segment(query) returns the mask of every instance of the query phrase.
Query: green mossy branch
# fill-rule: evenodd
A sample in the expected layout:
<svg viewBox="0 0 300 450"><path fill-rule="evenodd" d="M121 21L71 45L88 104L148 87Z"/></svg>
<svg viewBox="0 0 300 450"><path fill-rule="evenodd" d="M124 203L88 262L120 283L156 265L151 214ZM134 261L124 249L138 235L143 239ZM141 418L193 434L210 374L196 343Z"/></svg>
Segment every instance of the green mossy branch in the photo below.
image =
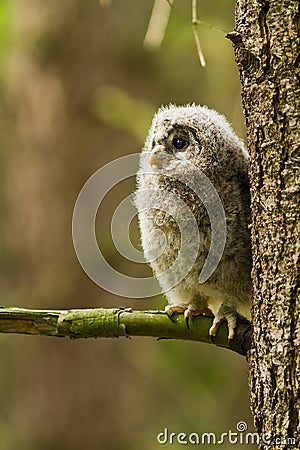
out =
<svg viewBox="0 0 300 450"><path fill-rule="evenodd" d="M211 318L203 316L193 318L190 324L190 328L187 328L183 315L175 314L171 321L164 311L134 311L130 309L115 308L111 309L96 308L92 309L56 310L39 310L19 308L1 308L0 309L0 332L61 337L69 337L73 339L82 338L118 337L149 336L161 339L174 339L191 340L211 344L230 349L244 356L251 346L252 328L249 322L239 322L234 339L230 343L227 338L227 324L221 324L217 336L212 340L208 332L212 322Z"/></svg>

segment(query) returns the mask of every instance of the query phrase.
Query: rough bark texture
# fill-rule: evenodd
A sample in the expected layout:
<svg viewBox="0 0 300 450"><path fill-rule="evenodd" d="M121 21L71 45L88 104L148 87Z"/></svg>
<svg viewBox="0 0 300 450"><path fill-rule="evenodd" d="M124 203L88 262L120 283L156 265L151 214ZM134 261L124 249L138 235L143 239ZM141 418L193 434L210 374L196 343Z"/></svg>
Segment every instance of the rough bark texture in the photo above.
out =
<svg viewBox="0 0 300 450"><path fill-rule="evenodd" d="M300 377L299 356L299 227L299 194L299 146L297 142L297 132L299 128L299 63L298 49L299 13L299 2L294 0L278 1L238 0L236 14L236 30L228 35L233 42L241 79L243 104L246 119L248 143L251 158L250 169L252 204L253 275L254 292L253 317L254 335L252 349L249 353L251 401L255 424L261 437L260 448L277 449L300 448L300 435L299 420L300 402L299 381Z"/></svg>

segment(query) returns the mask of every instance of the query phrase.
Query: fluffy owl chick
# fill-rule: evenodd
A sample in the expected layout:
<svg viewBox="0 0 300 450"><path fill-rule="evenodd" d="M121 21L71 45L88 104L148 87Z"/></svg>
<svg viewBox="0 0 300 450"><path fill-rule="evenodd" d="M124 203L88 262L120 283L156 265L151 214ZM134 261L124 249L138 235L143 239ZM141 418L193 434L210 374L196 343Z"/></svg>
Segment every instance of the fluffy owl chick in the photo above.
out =
<svg viewBox="0 0 300 450"><path fill-rule="evenodd" d="M141 154L135 201L137 207L143 248L146 259L150 264L168 300L167 313L171 315L176 312L183 312L188 323L192 316L203 314L215 316L209 334L215 336L221 322L225 320L228 325L228 338L233 339L238 315L250 320L251 296L251 259L250 238L248 226L250 221L250 199L247 169L248 155L242 142L236 135L224 117L215 111L203 106L190 105L177 107L173 105L159 109L154 118ZM214 211L221 209L221 213L216 218L224 216L224 243L219 256L218 240L212 243L212 232L219 224L213 217ZM208 258L214 270L204 282L199 278ZM211 184L206 183L207 178Z"/></svg>

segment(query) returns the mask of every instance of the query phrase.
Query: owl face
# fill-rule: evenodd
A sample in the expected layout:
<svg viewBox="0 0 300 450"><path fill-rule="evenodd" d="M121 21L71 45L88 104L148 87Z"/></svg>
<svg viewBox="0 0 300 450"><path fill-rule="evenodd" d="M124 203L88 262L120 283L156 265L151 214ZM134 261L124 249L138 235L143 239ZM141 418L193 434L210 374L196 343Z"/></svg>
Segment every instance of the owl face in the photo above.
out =
<svg viewBox="0 0 300 450"><path fill-rule="evenodd" d="M206 142L204 136L201 136L199 132L191 126L185 123L175 123L171 120L165 118L154 123L149 161L150 165L154 170L157 169L171 170L182 165L185 161L193 162L196 157L199 160L201 153L206 147Z"/></svg>
<svg viewBox="0 0 300 450"><path fill-rule="evenodd" d="M151 167L154 172L169 171L176 173L186 170L186 162L191 163L212 179L216 178L217 180L230 178L235 175L244 177L247 172L247 161L248 155L242 142L235 134L224 116L204 106L189 105L180 107L171 106L161 108L155 116L143 151L144 155L140 163L145 169Z"/></svg>

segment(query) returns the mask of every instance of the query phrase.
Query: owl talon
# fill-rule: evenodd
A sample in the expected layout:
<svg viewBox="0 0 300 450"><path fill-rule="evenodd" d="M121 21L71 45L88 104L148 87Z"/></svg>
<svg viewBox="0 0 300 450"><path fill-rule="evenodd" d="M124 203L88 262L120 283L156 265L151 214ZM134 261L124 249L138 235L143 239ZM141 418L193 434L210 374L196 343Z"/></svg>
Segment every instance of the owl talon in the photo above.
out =
<svg viewBox="0 0 300 450"><path fill-rule="evenodd" d="M202 313L202 309L201 311L194 306L192 305L190 305L185 309L184 314L185 319L187 328L190 329L190 322L191 322L193 317L200 315Z"/></svg>
<svg viewBox="0 0 300 450"><path fill-rule="evenodd" d="M198 310L195 306L189 305L188 307L184 307L175 305L168 305L165 307L165 311L168 317L174 322L173 315L175 313L179 313L184 314L185 322L188 329L190 329L190 322L192 318L193 317L201 314L203 310Z"/></svg>
<svg viewBox="0 0 300 450"><path fill-rule="evenodd" d="M189 322L190 318L190 317L185 315L184 313L185 317L186 326L189 330L190 328Z"/></svg>
<svg viewBox="0 0 300 450"><path fill-rule="evenodd" d="M215 336L210 334L209 332L210 339L212 344L216 345Z"/></svg>
<svg viewBox="0 0 300 450"><path fill-rule="evenodd" d="M176 313L184 313L185 309L185 308L180 306L174 305L168 305L165 307L165 311L167 315L172 322L175 322L174 318L172 316Z"/></svg>
<svg viewBox="0 0 300 450"><path fill-rule="evenodd" d="M226 320L228 327L228 340L232 340L234 338L237 319L237 314L236 310L232 307L224 306L222 305L220 308L213 321L213 323L209 331L209 335L215 337L217 333L219 327L222 322Z"/></svg>
<svg viewBox="0 0 300 450"><path fill-rule="evenodd" d="M166 313L169 319L173 322L175 322L174 317L173 319L172 314L169 310L165 310Z"/></svg>
<svg viewBox="0 0 300 450"><path fill-rule="evenodd" d="M228 319L223 319L217 322L214 321L209 331L209 335L214 338L217 334L218 329L221 323L225 320L227 321L228 327L228 340L232 340L234 338L235 332L235 327L237 326L233 326L226 320Z"/></svg>

